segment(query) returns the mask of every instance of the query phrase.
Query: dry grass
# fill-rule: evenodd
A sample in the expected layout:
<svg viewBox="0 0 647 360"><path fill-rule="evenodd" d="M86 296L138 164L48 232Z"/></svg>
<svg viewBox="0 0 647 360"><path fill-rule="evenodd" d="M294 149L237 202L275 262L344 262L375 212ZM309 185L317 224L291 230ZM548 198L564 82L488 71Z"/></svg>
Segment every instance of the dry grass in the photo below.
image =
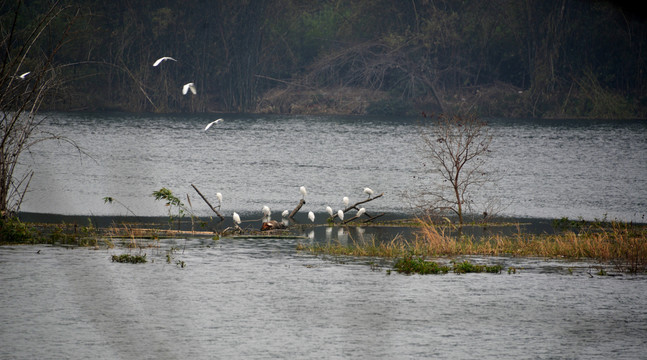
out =
<svg viewBox="0 0 647 360"><path fill-rule="evenodd" d="M570 231L552 235L518 234L510 236L496 235L484 238L460 237L448 235L453 225L436 225L428 221L421 221L420 230L413 239L396 238L389 242L378 242L374 240L346 245L336 243L324 245L313 245L302 250L333 255L364 256L395 258L413 255L427 257L474 255L509 256L590 259L615 265L619 270L632 273L647 273L647 227L620 223L612 223L577 233Z"/></svg>

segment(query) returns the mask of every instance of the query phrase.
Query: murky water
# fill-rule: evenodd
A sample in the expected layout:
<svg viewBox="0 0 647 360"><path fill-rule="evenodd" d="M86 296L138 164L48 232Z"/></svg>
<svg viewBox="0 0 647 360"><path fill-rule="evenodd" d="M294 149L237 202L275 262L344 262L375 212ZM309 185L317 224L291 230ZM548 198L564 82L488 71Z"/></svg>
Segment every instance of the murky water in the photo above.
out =
<svg viewBox="0 0 647 360"><path fill-rule="evenodd" d="M514 359L641 359L647 349L647 276L598 276L595 264L511 258L471 258L475 262L518 268L517 273L409 276L386 272L390 264L378 262L370 267L368 259L321 257L295 251L298 239L191 239L162 242L160 249L145 249L149 263L136 265L110 262L111 255L125 253L126 249L99 250L36 246L0 246L0 345L0 358L7 359L211 359L215 358L384 359L391 358ZM168 264L165 256L171 247L175 249Z"/></svg>
<svg viewBox="0 0 647 360"><path fill-rule="evenodd" d="M150 195L154 191L166 186L183 200L189 195L194 211L201 216L213 215L190 185L195 184L214 205L217 191L223 194L222 213L230 217L234 210L247 218L260 218L262 205L269 205L277 219L284 209L294 209L301 197L298 187L305 185L308 190L307 202L300 213L315 212L319 223L325 221L325 207L342 208L342 197L347 196L354 202L364 198L363 188L368 186L385 196L365 205L370 212L412 213L411 203L403 194L415 195L419 188L441 186L438 179L430 179L416 145L419 141L417 119L405 118L318 116L282 116L222 115L226 121L204 132L204 125L219 116L207 115L135 115L98 113L80 114L48 114L44 130L65 135L82 147L86 155L80 156L73 147L48 142L35 149L22 160L35 169L35 175L22 208L26 212L89 215L130 215L129 209L139 216L165 216L167 208ZM498 211L501 215L539 218L610 219L645 222L647 206L647 123L643 121L613 121L573 120L551 121L489 119L493 140L489 171L497 171L498 183L477 192L473 212L481 214L481 206L493 198L499 203ZM102 199L109 195L124 204L105 204Z"/></svg>

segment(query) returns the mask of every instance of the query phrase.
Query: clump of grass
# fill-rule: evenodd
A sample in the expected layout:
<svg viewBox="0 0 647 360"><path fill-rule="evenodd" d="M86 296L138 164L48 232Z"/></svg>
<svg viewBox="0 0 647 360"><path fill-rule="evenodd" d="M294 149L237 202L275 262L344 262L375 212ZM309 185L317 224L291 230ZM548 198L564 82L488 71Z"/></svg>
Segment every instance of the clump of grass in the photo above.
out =
<svg viewBox="0 0 647 360"><path fill-rule="evenodd" d="M447 266L441 265L435 262L427 261L422 257L419 257L411 255L406 257L398 259L394 264L394 270L406 274L446 274L451 269Z"/></svg>
<svg viewBox="0 0 647 360"><path fill-rule="evenodd" d="M112 262L127 263L137 264L140 263L147 263L146 254L142 255L120 254L122 255L112 255Z"/></svg>
<svg viewBox="0 0 647 360"><path fill-rule="evenodd" d="M502 265L488 265L474 264L466 260L459 263L453 263L453 271L460 274L471 273L484 273L482 272L491 273L500 273L502 269Z"/></svg>

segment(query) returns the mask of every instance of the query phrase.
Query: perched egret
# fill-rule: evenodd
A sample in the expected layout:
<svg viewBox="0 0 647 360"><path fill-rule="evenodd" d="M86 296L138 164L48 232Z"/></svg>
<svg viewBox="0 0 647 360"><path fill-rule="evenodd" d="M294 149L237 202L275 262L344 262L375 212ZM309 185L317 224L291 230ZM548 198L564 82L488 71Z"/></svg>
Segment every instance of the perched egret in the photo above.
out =
<svg viewBox="0 0 647 360"><path fill-rule="evenodd" d="M348 207L349 202L349 198L347 197L343 197L343 202L346 208L347 207Z"/></svg>
<svg viewBox="0 0 647 360"><path fill-rule="evenodd" d="M240 216L235 211L233 214L233 220L236 224L240 224L241 222Z"/></svg>
<svg viewBox="0 0 647 360"><path fill-rule="evenodd" d="M23 73L23 74L19 76L19 78L24 80L29 73L30 75L30 72L27 72Z"/></svg>
<svg viewBox="0 0 647 360"><path fill-rule="evenodd" d="M326 210L332 218L333 214L333 210L330 206L326 206Z"/></svg>
<svg viewBox="0 0 647 360"><path fill-rule="evenodd" d="M182 94L185 95L187 94L189 90L195 95L197 92L195 85L193 82L191 82L184 85L183 84Z"/></svg>
<svg viewBox="0 0 647 360"><path fill-rule="evenodd" d="M168 60L178 61L171 57L165 57L167 56L157 59L153 64L153 66L156 67L162 62Z"/></svg>
<svg viewBox="0 0 647 360"><path fill-rule="evenodd" d="M207 131L212 125L217 124L218 124L224 121L224 119L220 118L216 120L211 122L205 126L204 131Z"/></svg>
<svg viewBox="0 0 647 360"><path fill-rule="evenodd" d="M343 220L344 216L344 214L343 210L338 210L337 214L340 220Z"/></svg>
<svg viewBox="0 0 647 360"><path fill-rule="evenodd" d="M307 194L307 192L305 186L301 186L299 190L302 195L303 199L305 199L305 197Z"/></svg>
<svg viewBox="0 0 647 360"><path fill-rule="evenodd" d="M289 214L289 211L288 210L284 210L282 213L282 217L285 218L287 218Z"/></svg>
<svg viewBox="0 0 647 360"><path fill-rule="evenodd" d="M222 195L219 191L218 193L217 191L216 196L219 202L219 207L221 206L222 202Z"/></svg>
<svg viewBox="0 0 647 360"><path fill-rule="evenodd" d="M365 211L365 207L364 209L363 207L359 209L356 215L358 217L359 217L364 214L366 210Z"/></svg>
<svg viewBox="0 0 647 360"><path fill-rule="evenodd" d="M369 199L373 194L373 190L367 187L365 188L364 188L363 192L368 195Z"/></svg>
<svg viewBox="0 0 647 360"><path fill-rule="evenodd" d="M263 205L262 211L264 215L264 218L268 219L265 221L270 221L270 219L271 211L269 207L265 205L264 207Z"/></svg>
<svg viewBox="0 0 647 360"><path fill-rule="evenodd" d="M311 211L309 211L308 216L308 218L312 221L310 222L314 222L315 218L315 216L313 212Z"/></svg>

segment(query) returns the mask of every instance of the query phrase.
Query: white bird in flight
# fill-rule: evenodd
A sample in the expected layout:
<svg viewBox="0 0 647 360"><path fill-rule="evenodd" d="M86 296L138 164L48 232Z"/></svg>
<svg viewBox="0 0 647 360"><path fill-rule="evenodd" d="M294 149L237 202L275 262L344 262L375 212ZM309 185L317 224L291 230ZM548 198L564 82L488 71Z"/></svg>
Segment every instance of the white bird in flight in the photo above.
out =
<svg viewBox="0 0 647 360"><path fill-rule="evenodd" d="M236 224L240 224L241 222L240 216L235 211L233 214L233 219Z"/></svg>
<svg viewBox="0 0 647 360"><path fill-rule="evenodd" d="M28 72L26 72L19 76L19 78L24 80L28 74L30 74L29 70Z"/></svg>
<svg viewBox="0 0 647 360"><path fill-rule="evenodd" d="M349 198L347 197L343 197L343 202L346 208L347 207L348 207L349 202Z"/></svg>
<svg viewBox="0 0 647 360"><path fill-rule="evenodd" d="M340 220L343 220L344 216L344 214L343 210L338 210L338 213L337 214Z"/></svg>
<svg viewBox="0 0 647 360"><path fill-rule="evenodd" d="M363 192L366 194L368 194L369 199L373 194L374 193L373 190L367 187L365 188L364 188Z"/></svg>
<svg viewBox="0 0 647 360"><path fill-rule="evenodd" d="M165 56L158 59L153 63L153 66L156 67L162 62L168 60L177 61L177 60L171 57L169 57Z"/></svg>
<svg viewBox="0 0 647 360"><path fill-rule="evenodd" d="M311 211L309 211L308 216L308 218L312 221L310 222L314 222L315 218L315 216L313 212Z"/></svg>
<svg viewBox="0 0 647 360"><path fill-rule="evenodd" d="M218 124L224 121L224 119L220 118L216 120L211 122L205 126L204 131L207 131L212 125L217 124Z"/></svg>
<svg viewBox="0 0 647 360"><path fill-rule="evenodd" d="M305 186L301 186L300 188L300 192L302 195L303 199L305 199L305 197L307 194L307 192Z"/></svg>
<svg viewBox="0 0 647 360"><path fill-rule="evenodd" d="M185 95L187 94L189 90L195 95L197 92L195 85L193 82L191 82L184 85L183 84L182 94Z"/></svg>

